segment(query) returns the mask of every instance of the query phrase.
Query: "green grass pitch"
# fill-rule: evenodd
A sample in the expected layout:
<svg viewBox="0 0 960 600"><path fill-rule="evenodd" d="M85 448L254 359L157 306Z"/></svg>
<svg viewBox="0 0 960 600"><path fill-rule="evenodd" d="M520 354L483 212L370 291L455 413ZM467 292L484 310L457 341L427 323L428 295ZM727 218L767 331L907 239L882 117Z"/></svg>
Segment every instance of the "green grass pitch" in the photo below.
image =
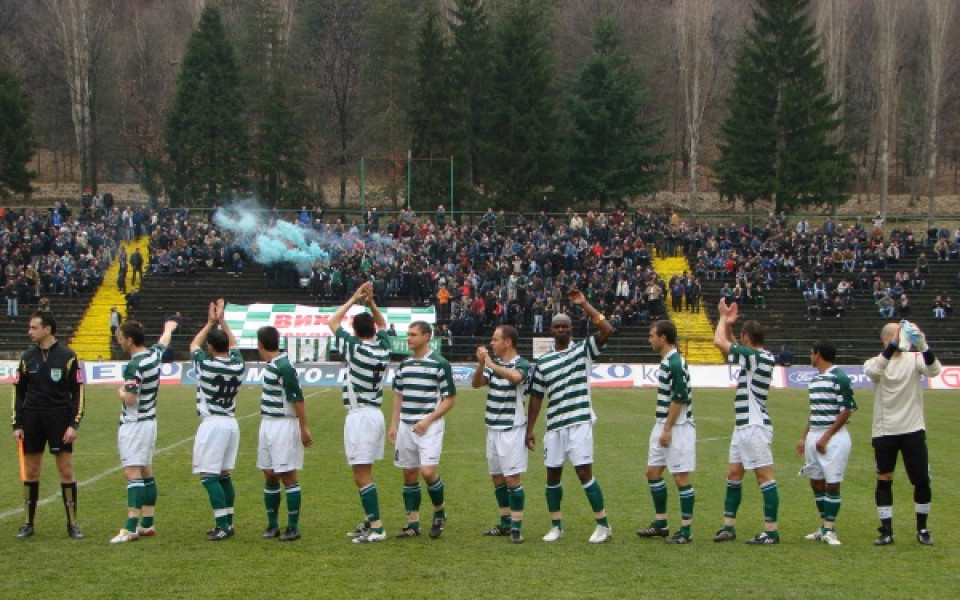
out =
<svg viewBox="0 0 960 600"><path fill-rule="evenodd" d="M527 501L523 546L480 534L496 521L496 507L484 457L483 392L463 389L448 420L441 472L447 490L448 526L442 538L393 539L404 521L399 470L386 460L375 467L383 517L392 538L381 544L357 547L345 535L361 518L360 502L342 451L343 412L336 389L306 388L309 421L316 440L300 478L303 489L302 540L288 544L259 539L266 522L262 505L262 477L255 465L258 422L258 388L243 389L238 410L242 438L234 479L237 490L236 538L214 545L203 540L213 520L204 489L190 472L192 439L197 424L191 387L165 386L160 395L158 452L154 463L159 489L156 537L116 546L107 543L124 522L126 494L115 443L119 403L114 386L87 386L87 411L76 452L80 522L88 539L68 540L53 457L45 457L36 537L22 542L13 537L22 519L22 494L14 442L0 445L0 559L8 576L0 579L0 598L29 593L32 597L321 598L489 598L508 596L531 598L644 597L892 598L951 597L960 581L960 464L953 458L960 453L960 407L953 392L927 392L927 418L934 492L930 524L937 546L922 547L914 541L912 489L900 467L894 484L896 544L875 549L874 473L869 433L873 392L861 390L851 428L854 445L837 526L843 546L835 548L802 540L818 523L807 481L796 476L802 460L793 453L808 410L803 390L773 390L770 407L775 426L775 469L780 491L781 545L752 548L740 543L762 530L761 496L750 472L745 482L736 543L715 544L710 539L721 523L727 453L733 418L733 390L695 390L694 407L698 433L698 469L692 479L697 493L693 545L678 547L636 537L633 531L651 521L652 505L644 477L646 447L654 411L654 391L596 389L596 475L603 489L615 538L605 546L586 543L594 525L587 501L570 467L564 475L565 539L552 545L539 540L549 527L543 492L542 448L533 451L524 484ZM678 523L679 501L671 481L669 507L672 527Z"/></svg>

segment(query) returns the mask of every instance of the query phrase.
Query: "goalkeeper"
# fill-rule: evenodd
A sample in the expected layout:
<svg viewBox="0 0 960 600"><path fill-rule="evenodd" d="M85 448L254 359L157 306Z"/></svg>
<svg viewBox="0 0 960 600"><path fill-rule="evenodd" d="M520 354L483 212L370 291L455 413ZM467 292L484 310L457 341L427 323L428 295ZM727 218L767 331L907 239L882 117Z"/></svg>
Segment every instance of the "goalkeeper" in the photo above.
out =
<svg viewBox="0 0 960 600"><path fill-rule="evenodd" d="M914 496L918 542L925 545L933 544L927 521L930 509L931 493L923 407L923 387L922 376L934 377L941 372L941 364L928 346L923 332L912 322L903 321L885 324L880 335L885 349L881 354L868 360L864 366L865 373L875 386L872 438L876 464L877 480L875 495L878 513L881 523L875 545L880 546L893 544L893 474L899 453L903 454L903 461L910 481L914 487ZM918 352L909 352L912 345Z"/></svg>

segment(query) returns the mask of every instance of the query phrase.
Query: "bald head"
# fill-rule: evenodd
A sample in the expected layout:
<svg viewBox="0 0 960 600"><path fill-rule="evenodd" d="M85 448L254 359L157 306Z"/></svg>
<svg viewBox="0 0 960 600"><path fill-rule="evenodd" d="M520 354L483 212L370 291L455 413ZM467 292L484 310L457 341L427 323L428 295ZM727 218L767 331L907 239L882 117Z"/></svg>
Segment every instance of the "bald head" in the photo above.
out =
<svg viewBox="0 0 960 600"><path fill-rule="evenodd" d="M557 313L553 318L550 325L557 324L562 324L571 325L572 322L570 317L563 313Z"/></svg>
<svg viewBox="0 0 960 600"><path fill-rule="evenodd" d="M899 339L899 335L900 325L897 323L887 323L882 329L881 334L881 338L885 346L886 345Z"/></svg>

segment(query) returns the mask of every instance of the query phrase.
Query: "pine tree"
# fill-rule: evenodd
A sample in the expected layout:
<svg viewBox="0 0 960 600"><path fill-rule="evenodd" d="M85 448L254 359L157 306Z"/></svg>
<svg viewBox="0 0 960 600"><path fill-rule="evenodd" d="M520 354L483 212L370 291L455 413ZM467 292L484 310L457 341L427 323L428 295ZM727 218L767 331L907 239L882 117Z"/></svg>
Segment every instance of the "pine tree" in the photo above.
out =
<svg viewBox="0 0 960 600"><path fill-rule="evenodd" d="M257 178L260 195L271 205L300 206L305 202L304 198L308 195L305 183L306 175L304 164L306 154L304 141L297 124L295 113L291 107L282 74L279 70L275 70L270 82L263 113L254 137L253 152L253 169Z"/></svg>
<svg viewBox="0 0 960 600"><path fill-rule="evenodd" d="M246 189L249 164L249 138L243 121L244 103L239 88L240 79L233 49L225 32L218 8L207 5L189 41L182 64L175 101L167 117L166 146L169 159L169 170L166 185L172 200L180 202L194 202L202 200L209 204L226 199L234 192Z"/></svg>
<svg viewBox="0 0 960 600"><path fill-rule="evenodd" d="M31 190L30 181L34 175L26 166L33 156L35 145L30 120L30 103L23 93L19 79L14 73L0 68L0 198L6 199L15 194L28 194Z"/></svg>
<svg viewBox="0 0 960 600"><path fill-rule="evenodd" d="M305 142L297 122L297 116L291 105L287 84L286 42L281 35L281 16L272 0L247 0L245 4L244 41L241 46L243 90L246 95L250 122L254 124L251 153L253 175L259 195L269 206L286 205L300 207L306 194L304 161L306 156Z"/></svg>
<svg viewBox="0 0 960 600"><path fill-rule="evenodd" d="M452 85L450 50L444 38L443 25L440 15L433 7L425 11L416 50L417 64L407 115L412 135L412 152L416 158L437 158L444 161L460 147L457 142L460 133L454 111L455 96ZM412 196L419 207L426 207L445 202L449 192L449 175L437 169L423 167L421 162L413 169Z"/></svg>
<svg viewBox="0 0 960 600"><path fill-rule="evenodd" d="M748 205L760 199L774 201L776 211L841 202L852 173L849 159L829 138L840 123L835 117L837 107L827 90L824 67L814 27L808 18L809 0L758 0L753 12L753 26L746 32L734 70L734 87L728 101L729 115L720 128L720 158L714 165L720 194L732 200L741 199Z"/></svg>
<svg viewBox="0 0 960 600"><path fill-rule="evenodd" d="M627 197L654 191L666 156L653 150L661 137L655 122L641 118L646 103L641 90L639 74L621 48L616 24L611 18L602 18L596 23L593 53L576 75L567 98L567 109L571 128L568 145L567 188L576 200L601 207L611 202L619 204Z"/></svg>
<svg viewBox="0 0 960 600"><path fill-rule="evenodd" d="M457 136L460 145L455 155L463 158L464 166L461 170L466 180L466 192L472 193L480 182L481 149L482 141L487 132L485 128L489 121L489 110L491 106L489 99L492 59L490 50L492 35L482 0L456 0L448 23L453 35L451 52L452 68L452 85L455 95L455 122L461 126Z"/></svg>
<svg viewBox="0 0 960 600"><path fill-rule="evenodd" d="M549 35L549 11L546 3L535 0L520 0L509 3L494 27L494 43L487 112L479 146L481 153L481 178L494 202L500 207L539 204L544 190L555 183L559 165L557 158L557 97Z"/></svg>

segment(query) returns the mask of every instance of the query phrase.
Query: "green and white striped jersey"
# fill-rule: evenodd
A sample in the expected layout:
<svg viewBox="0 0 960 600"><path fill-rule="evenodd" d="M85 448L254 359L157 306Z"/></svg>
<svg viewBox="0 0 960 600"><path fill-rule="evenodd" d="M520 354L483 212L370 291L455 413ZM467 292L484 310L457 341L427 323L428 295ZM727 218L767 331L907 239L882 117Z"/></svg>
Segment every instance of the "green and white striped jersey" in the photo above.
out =
<svg viewBox="0 0 960 600"><path fill-rule="evenodd" d="M122 408L120 419L120 424L142 421L154 420L156 416L156 407L159 384L161 364L161 357L166 347L161 344L156 344L132 356L123 371L124 391L130 393L137 394L138 399L135 405L127 405L121 402Z"/></svg>
<svg viewBox="0 0 960 600"><path fill-rule="evenodd" d="M267 363L262 381L261 402L261 415L266 417L283 418L296 417L294 403L305 401L299 382L297 373L285 353L281 353Z"/></svg>
<svg viewBox="0 0 960 600"><path fill-rule="evenodd" d="M236 405L235 398L243 380L245 365L239 349L230 349L228 357L214 357L200 349L193 352L192 357L198 383L196 398L197 412L201 417L214 416L234 416Z"/></svg>
<svg viewBox="0 0 960 600"><path fill-rule="evenodd" d="M393 389L402 395L400 418L404 423L415 424L433 411L443 398L457 395L451 367L448 361L435 351L431 351L422 358L409 357L401 363L394 376Z"/></svg>
<svg viewBox="0 0 960 600"><path fill-rule="evenodd" d="M592 408L589 381L590 362L600 355L602 348L595 333L582 341L573 343L563 350L553 350L537 358L530 384L530 395L537 397L549 396L547 411L547 431L550 431L592 421L594 416Z"/></svg>
<svg viewBox="0 0 960 600"><path fill-rule="evenodd" d="M681 411L675 423L680 424L693 421L692 412L692 389L691 391L689 369L685 359L675 348L661 360L657 373L658 381L657 402L656 406L655 417L658 422L664 422L668 415L671 402L686 404L686 409Z"/></svg>
<svg viewBox="0 0 960 600"><path fill-rule="evenodd" d="M516 370L522 374L523 380L515 385L505 378L497 374L489 367L484 368L484 376L488 381L489 385L486 406L485 422L489 429L496 430L507 430L517 427L526 425L524 396L531 367L529 362L518 355L508 362L504 362L497 358L493 358L493 362L497 365Z"/></svg>
<svg viewBox="0 0 960 600"><path fill-rule="evenodd" d="M336 348L344 358L347 367L346 378L342 390L342 400L345 407L350 408L351 403L348 380L352 388L356 404L380 407L382 403L382 379L390 360L390 338L385 331L378 331L374 341L365 342L347 332L343 327L338 327L335 333Z"/></svg>
<svg viewBox="0 0 960 600"><path fill-rule="evenodd" d="M808 385L810 408L809 428L828 428L832 426L840 414L845 411L855 411L857 408L850 380L846 373L837 366L833 366L825 372L817 374Z"/></svg>
<svg viewBox="0 0 960 600"><path fill-rule="evenodd" d="M758 425L770 426L771 422L766 405L775 366L775 358L770 352L764 349L756 349L741 345L735 344L731 346L729 360L740 367L735 400L735 426Z"/></svg>

